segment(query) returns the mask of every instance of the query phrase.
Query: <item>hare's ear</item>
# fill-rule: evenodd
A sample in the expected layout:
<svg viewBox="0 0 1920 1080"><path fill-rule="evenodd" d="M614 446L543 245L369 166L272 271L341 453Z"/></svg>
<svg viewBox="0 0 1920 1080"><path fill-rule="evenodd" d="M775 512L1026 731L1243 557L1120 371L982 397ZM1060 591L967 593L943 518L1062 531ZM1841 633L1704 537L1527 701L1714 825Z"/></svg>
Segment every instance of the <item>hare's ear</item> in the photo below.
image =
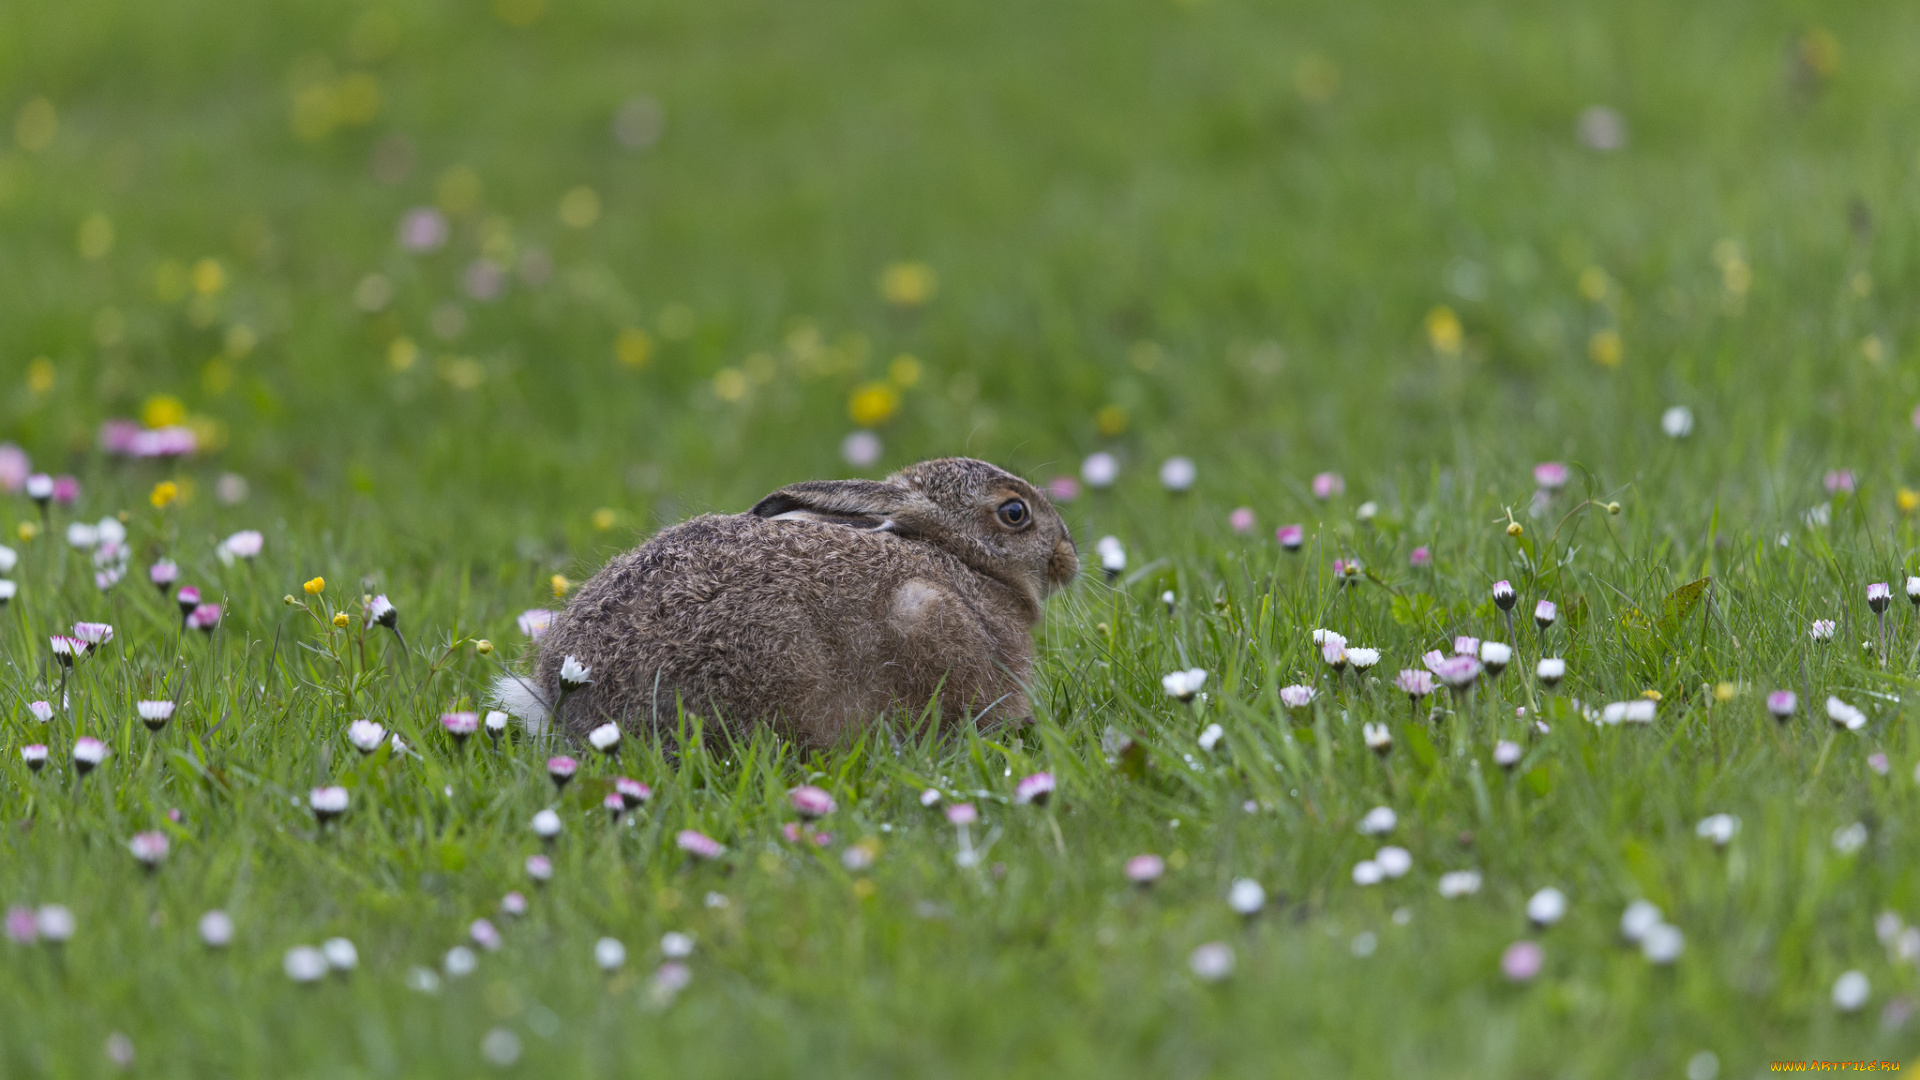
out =
<svg viewBox="0 0 1920 1080"><path fill-rule="evenodd" d="M804 482L788 486L766 496L750 510L751 515L772 520L803 520L847 525L858 528L903 532L909 531L902 522L915 500L907 490L899 486L875 481L847 480Z"/></svg>

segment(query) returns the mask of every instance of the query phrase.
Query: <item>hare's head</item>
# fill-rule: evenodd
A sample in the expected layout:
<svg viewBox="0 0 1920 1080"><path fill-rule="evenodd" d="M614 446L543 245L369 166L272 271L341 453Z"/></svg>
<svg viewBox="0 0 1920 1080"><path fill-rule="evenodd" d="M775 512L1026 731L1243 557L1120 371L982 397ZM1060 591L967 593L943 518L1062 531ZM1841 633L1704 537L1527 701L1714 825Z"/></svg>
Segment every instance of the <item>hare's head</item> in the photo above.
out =
<svg viewBox="0 0 1920 1080"><path fill-rule="evenodd" d="M881 481L817 481L794 484L764 497L750 513L769 519L804 519L884 531L941 548L981 573L994 578L1030 597L1036 606L1051 591L1070 582L1078 570L1077 550L1061 515L1041 492L1025 481L986 462L965 458L944 458L914 464Z"/></svg>

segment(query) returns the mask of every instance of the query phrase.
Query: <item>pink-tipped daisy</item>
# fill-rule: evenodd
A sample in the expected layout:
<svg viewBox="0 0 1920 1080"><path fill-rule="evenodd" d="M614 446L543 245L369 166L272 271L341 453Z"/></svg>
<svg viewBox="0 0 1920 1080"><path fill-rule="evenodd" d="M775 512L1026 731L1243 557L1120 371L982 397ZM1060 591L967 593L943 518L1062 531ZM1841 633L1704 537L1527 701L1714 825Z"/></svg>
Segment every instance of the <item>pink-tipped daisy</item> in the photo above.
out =
<svg viewBox="0 0 1920 1080"><path fill-rule="evenodd" d="M1536 625L1543 631L1552 626L1557 618L1557 607L1553 601L1543 599L1537 602L1534 614Z"/></svg>
<svg viewBox="0 0 1920 1080"><path fill-rule="evenodd" d="M479 726L479 715L475 712L450 712L440 715L439 721L444 730L454 739L457 745L464 745L467 739L477 731Z"/></svg>
<svg viewBox="0 0 1920 1080"><path fill-rule="evenodd" d="M1337 472L1328 471L1317 474L1312 479L1311 486L1314 497L1324 502L1345 492L1344 478Z"/></svg>
<svg viewBox="0 0 1920 1080"><path fill-rule="evenodd" d="M49 637L50 648L55 660L65 667L71 667L78 658L84 655L88 647L88 643L77 638L61 635Z"/></svg>
<svg viewBox="0 0 1920 1080"><path fill-rule="evenodd" d="M809 784L793 788L788 794L789 802L797 813L803 818L811 820L823 817L834 812L836 805L832 797L824 790Z"/></svg>
<svg viewBox="0 0 1920 1080"><path fill-rule="evenodd" d="M201 603L201 592L196 586L181 586L176 595L176 602L181 610L183 620L190 617L192 613Z"/></svg>
<svg viewBox="0 0 1920 1080"><path fill-rule="evenodd" d="M319 822L325 824L343 815L348 808L350 797L346 788L339 786L324 786L311 789L309 797L309 808Z"/></svg>
<svg viewBox="0 0 1920 1080"><path fill-rule="evenodd" d="M1278 693L1281 703L1285 708L1293 710L1303 709L1309 706L1317 694L1316 690L1311 686L1303 684L1295 684L1280 688Z"/></svg>
<svg viewBox="0 0 1920 1080"><path fill-rule="evenodd" d="M972 803L955 803L948 807L945 814L949 823L957 827L964 827L976 823L979 817L977 809Z"/></svg>
<svg viewBox="0 0 1920 1080"><path fill-rule="evenodd" d="M179 569L176 563L170 559L163 558L152 564L149 570L149 579L161 592L163 596L170 592L179 575Z"/></svg>
<svg viewBox="0 0 1920 1080"><path fill-rule="evenodd" d="M550 857L543 854L529 855L525 862L525 870L531 880L538 884L544 884L553 878L553 865Z"/></svg>
<svg viewBox="0 0 1920 1080"><path fill-rule="evenodd" d="M1394 684L1413 701L1416 702L1430 695L1436 687L1434 675L1428 671L1416 669L1405 669L1400 671Z"/></svg>
<svg viewBox="0 0 1920 1080"><path fill-rule="evenodd" d="M1014 801L1017 805L1029 804L1045 806L1055 789L1055 780L1050 772L1039 772L1022 778L1016 786Z"/></svg>
<svg viewBox="0 0 1920 1080"><path fill-rule="evenodd" d="M1536 484L1540 489L1550 492L1556 492L1564 488L1569 479L1570 472L1567 466L1557 461L1541 462L1534 467L1532 474Z"/></svg>
<svg viewBox="0 0 1920 1080"><path fill-rule="evenodd" d="M710 860L719 858L725 849L719 842L695 830L687 829L676 832L675 841L677 848L699 859Z"/></svg>
<svg viewBox="0 0 1920 1080"><path fill-rule="evenodd" d="M546 766L548 775L557 789L564 789L568 782L572 780L578 768L577 762L573 758L566 756L556 756L548 759Z"/></svg>
<svg viewBox="0 0 1920 1080"><path fill-rule="evenodd" d="M1867 586L1866 597L1871 610L1877 614L1884 612L1891 602L1892 596L1890 586L1886 583L1872 583Z"/></svg>
<svg viewBox="0 0 1920 1080"><path fill-rule="evenodd" d="M1432 555L1429 548L1423 545L1413 549L1409 556L1409 565L1416 569L1423 569L1432 565Z"/></svg>
<svg viewBox="0 0 1920 1080"><path fill-rule="evenodd" d="M221 606L216 604L200 604L187 616L187 625L210 635L217 627L221 618Z"/></svg>
<svg viewBox="0 0 1920 1080"><path fill-rule="evenodd" d="M1229 516L1229 526L1235 533L1244 534L1249 533L1256 527L1256 513L1249 507L1242 506L1234 509Z"/></svg>
<svg viewBox="0 0 1920 1080"><path fill-rule="evenodd" d="M1797 708L1797 695L1791 690L1777 690L1767 695L1766 706L1769 712L1775 719L1783 722L1790 719L1795 713Z"/></svg>
<svg viewBox="0 0 1920 1080"><path fill-rule="evenodd" d="M134 858L149 870L157 869L165 860L170 850L170 843L166 834L158 831L145 831L136 834L129 842L129 849Z"/></svg>
<svg viewBox="0 0 1920 1080"><path fill-rule="evenodd" d="M531 640L538 641L551 626L556 613L546 609L530 609L517 616L517 624L522 633Z"/></svg>
<svg viewBox="0 0 1920 1080"><path fill-rule="evenodd" d="M76 740L72 751L73 763L77 773L84 776L102 763L107 753L107 746L100 740L90 736L83 736Z"/></svg>
<svg viewBox="0 0 1920 1080"><path fill-rule="evenodd" d="M1125 864L1124 873L1128 880L1134 884L1143 886L1152 884L1163 876L1165 869L1165 860L1156 854L1142 854L1131 857Z"/></svg>
<svg viewBox="0 0 1920 1080"><path fill-rule="evenodd" d="M1304 526L1297 524L1292 524L1279 527L1276 531L1276 539L1282 548L1290 552L1297 552L1304 544Z"/></svg>
<svg viewBox="0 0 1920 1080"><path fill-rule="evenodd" d="M602 799L602 808L607 811L611 820L617 824L625 814L627 805L617 792L610 792Z"/></svg>
<svg viewBox="0 0 1920 1080"><path fill-rule="evenodd" d="M144 700L136 702L136 710L143 723L150 731L157 732L166 726L175 711L176 706L174 702L165 700Z"/></svg>
<svg viewBox="0 0 1920 1080"><path fill-rule="evenodd" d="M1528 982L1538 975L1544 965L1544 953L1539 945L1531 941L1519 941L1509 946L1501 956L1501 968L1505 977L1514 982Z"/></svg>
<svg viewBox="0 0 1920 1080"><path fill-rule="evenodd" d="M631 809L647 803L651 798L652 792L649 786L631 778L621 777L614 781L615 792L620 796L627 807Z"/></svg>
<svg viewBox="0 0 1920 1080"><path fill-rule="evenodd" d="M29 744L22 747L20 752L24 763L32 772L38 773L44 768L49 756L49 749L43 744Z"/></svg>
<svg viewBox="0 0 1920 1080"><path fill-rule="evenodd" d="M44 723L50 721L54 714L54 709L49 702L43 700L29 702L29 711L35 720Z"/></svg>
<svg viewBox="0 0 1920 1080"><path fill-rule="evenodd" d="M1502 579L1494 583L1491 589L1491 595L1497 607L1502 611L1511 611L1517 603L1517 594L1509 581Z"/></svg>
<svg viewBox="0 0 1920 1080"><path fill-rule="evenodd" d="M1455 691L1463 691L1472 686L1482 673L1484 667L1476 657L1469 655L1456 655L1441 662L1436 673L1442 682Z"/></svg>

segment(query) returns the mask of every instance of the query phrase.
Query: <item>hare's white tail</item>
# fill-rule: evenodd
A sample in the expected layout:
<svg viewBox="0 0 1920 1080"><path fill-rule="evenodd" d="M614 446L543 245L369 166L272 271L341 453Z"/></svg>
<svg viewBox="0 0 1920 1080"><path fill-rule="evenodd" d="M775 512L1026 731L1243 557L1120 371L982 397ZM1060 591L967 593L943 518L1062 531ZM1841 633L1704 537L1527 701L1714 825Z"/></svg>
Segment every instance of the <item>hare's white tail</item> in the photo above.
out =
<svg viewBox="0 0 1920 1080"><path fill-rule="evenodd" d="M492 696L495 703L502 709L520 720L529 734L536 736L546 735L550 727L551 713L542 695L528 677L506 672L497 677L492 686Z"/></svg>

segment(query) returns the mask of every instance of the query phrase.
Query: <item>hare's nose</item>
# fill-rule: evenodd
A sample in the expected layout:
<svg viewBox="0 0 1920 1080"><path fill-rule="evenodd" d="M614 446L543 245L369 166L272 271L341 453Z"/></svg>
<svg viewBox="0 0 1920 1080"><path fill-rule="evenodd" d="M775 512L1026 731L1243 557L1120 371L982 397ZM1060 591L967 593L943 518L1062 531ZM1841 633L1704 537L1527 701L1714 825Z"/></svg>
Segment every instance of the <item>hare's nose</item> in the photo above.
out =
<svg viewBox="0 0 1920 1080"><path fill-rule="evenodd" d="M1065 585L1077 575L1079 567L1076 549L1069 538L1064 536L1055 542L1049 563L1048 572L1049 579L1056 585Z"/></svg>

